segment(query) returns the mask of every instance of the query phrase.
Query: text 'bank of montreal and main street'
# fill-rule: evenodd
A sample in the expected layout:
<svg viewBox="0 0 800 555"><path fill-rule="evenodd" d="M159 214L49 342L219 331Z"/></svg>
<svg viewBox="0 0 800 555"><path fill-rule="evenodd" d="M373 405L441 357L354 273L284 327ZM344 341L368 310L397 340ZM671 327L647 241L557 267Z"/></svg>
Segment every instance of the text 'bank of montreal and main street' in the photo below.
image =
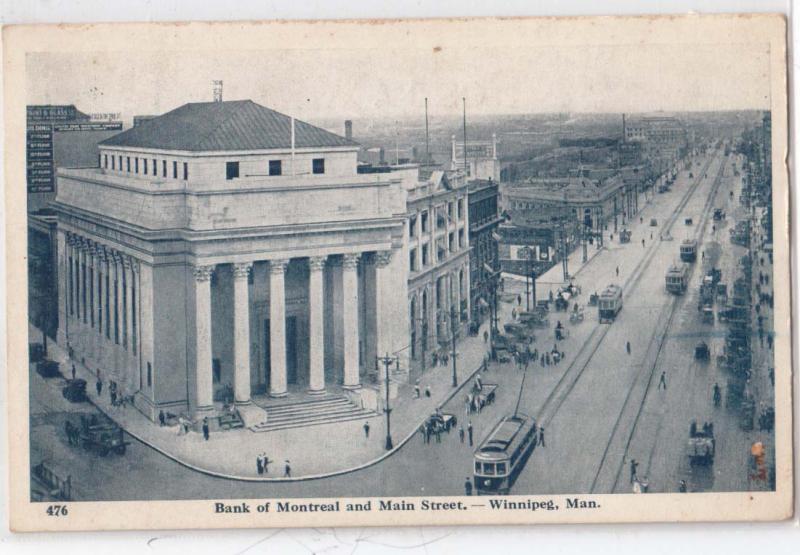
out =
<svg viewBox="0 0 800 555"><path fill-rule="evenodd" d="M552 499L535 501L531 499L512 500L502 499L488 499L486 503L475 503L467 504L462 501L433 501L426 498L415 502L400 500L380 500L374 505L371 500L362 502L344 503L337 501L329 503L299 502L287 501L267 502L254 505L244 502L234 504L218 502L214 503L214 513L238 514L249 513L291 512L295 513L310 512L370 512L374 510L381 511L457 511L473 509L514 510L527 510L531 511L544 510L549 511L560 510L560 505ZM597 501L573 497L565 499L565 509L595 509L601 507Z"/></svg>

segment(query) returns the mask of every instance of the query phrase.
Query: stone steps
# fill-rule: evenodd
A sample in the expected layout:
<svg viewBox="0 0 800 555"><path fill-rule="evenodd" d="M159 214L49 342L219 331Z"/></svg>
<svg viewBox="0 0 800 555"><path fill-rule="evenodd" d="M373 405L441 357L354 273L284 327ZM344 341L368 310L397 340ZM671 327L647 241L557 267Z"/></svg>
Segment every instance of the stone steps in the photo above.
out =
<svg viewBox="0 0 800 555"><path fill-rule="evenodd" d="M373 417L377 414L357 406L344 397L340 396L328 396L318 399L306 400L266 407L267 421L251 427L253 432L267 432L302 427L319 425Z"/></svg>

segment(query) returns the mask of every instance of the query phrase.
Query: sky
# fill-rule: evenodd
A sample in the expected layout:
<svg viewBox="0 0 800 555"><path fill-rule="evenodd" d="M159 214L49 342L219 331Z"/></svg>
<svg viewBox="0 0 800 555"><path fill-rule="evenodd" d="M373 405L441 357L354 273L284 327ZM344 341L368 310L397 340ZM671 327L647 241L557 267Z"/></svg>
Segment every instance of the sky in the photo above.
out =
<svg viewBox="0 0 800 555"><path fill-rule="evenodd" d="M126 122L136 114L160 114L188 102L211 101L213 79L223 80L225 100L250 99L300 119L384 117L419 118L424 112L424 97L428 97L431 116L460 115L464 96L470 115L527 114L562 112L634 112L708 110L769 109L768 45L738 44L672 44L575 46L536 46L516 48L483 47L449 48L439 51L408 48L350 48L253 50L57 52L29 53L26 58L27 104L74 104L87 113L120 112Z"/></svg>

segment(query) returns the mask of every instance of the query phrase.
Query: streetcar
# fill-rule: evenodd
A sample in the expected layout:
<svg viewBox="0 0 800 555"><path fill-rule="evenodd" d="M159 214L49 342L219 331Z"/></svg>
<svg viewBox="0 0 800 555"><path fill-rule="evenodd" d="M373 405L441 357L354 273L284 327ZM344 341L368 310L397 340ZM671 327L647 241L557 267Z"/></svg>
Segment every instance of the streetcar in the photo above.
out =
<svg viewBox="0 0 800 555"><path fill-rule="evenodd" d="M508 494L516 479L536 446L537 427L534 418L521 413L503 417L487 436L474 453L474 482L476 495L485 495Z"/></svg>
<svg viewBox="0 0 800 555"><path fill-rule="evenodd" d="M693 239L686 239L681 242L680 248L680 259L684 262L693 262L696 260L697 246L697 241Z"/></svg>
<svg viewBox="0 0 800 555"><path fill-rule="evenodd" d="M613 322L623 306L622 289L619 285L612 284L607 287L600 295L598 302L599 312L599 323L608 323Z"/></svg>
<svg viewBox="0 0 800 555"><path fill-rule="evenodd" d="M687 288L688 282L689 270L687 264L673 264L668 269L665 276L666 291L678 295L684 294Z"/></svg>

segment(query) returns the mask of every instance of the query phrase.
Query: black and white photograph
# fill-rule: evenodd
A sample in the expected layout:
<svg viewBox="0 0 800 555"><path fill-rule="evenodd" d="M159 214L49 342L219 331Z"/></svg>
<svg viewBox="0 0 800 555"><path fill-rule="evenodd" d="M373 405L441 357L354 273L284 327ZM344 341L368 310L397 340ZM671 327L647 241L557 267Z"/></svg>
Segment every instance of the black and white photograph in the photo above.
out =
<svg viewBox="0 0 800 555"><path fill-rule="evenodd" d="M19 364L10 367L16 499L39 521L12 520L19 529L85 528L114 528L120 515L100 515L106 502L139 502L134 527L193 527L192 517L221 526L393 523L775 519L791 515L791 368L788 203L784 19L721 17L664 20L493 20L189 25L179 28L118 25L13 29L4 36L15 100L5 105L16 170L7 186L9 271L8 310L28 327L8 331ZM151 501L199 502L165 516L148 515Z"/></svg>

